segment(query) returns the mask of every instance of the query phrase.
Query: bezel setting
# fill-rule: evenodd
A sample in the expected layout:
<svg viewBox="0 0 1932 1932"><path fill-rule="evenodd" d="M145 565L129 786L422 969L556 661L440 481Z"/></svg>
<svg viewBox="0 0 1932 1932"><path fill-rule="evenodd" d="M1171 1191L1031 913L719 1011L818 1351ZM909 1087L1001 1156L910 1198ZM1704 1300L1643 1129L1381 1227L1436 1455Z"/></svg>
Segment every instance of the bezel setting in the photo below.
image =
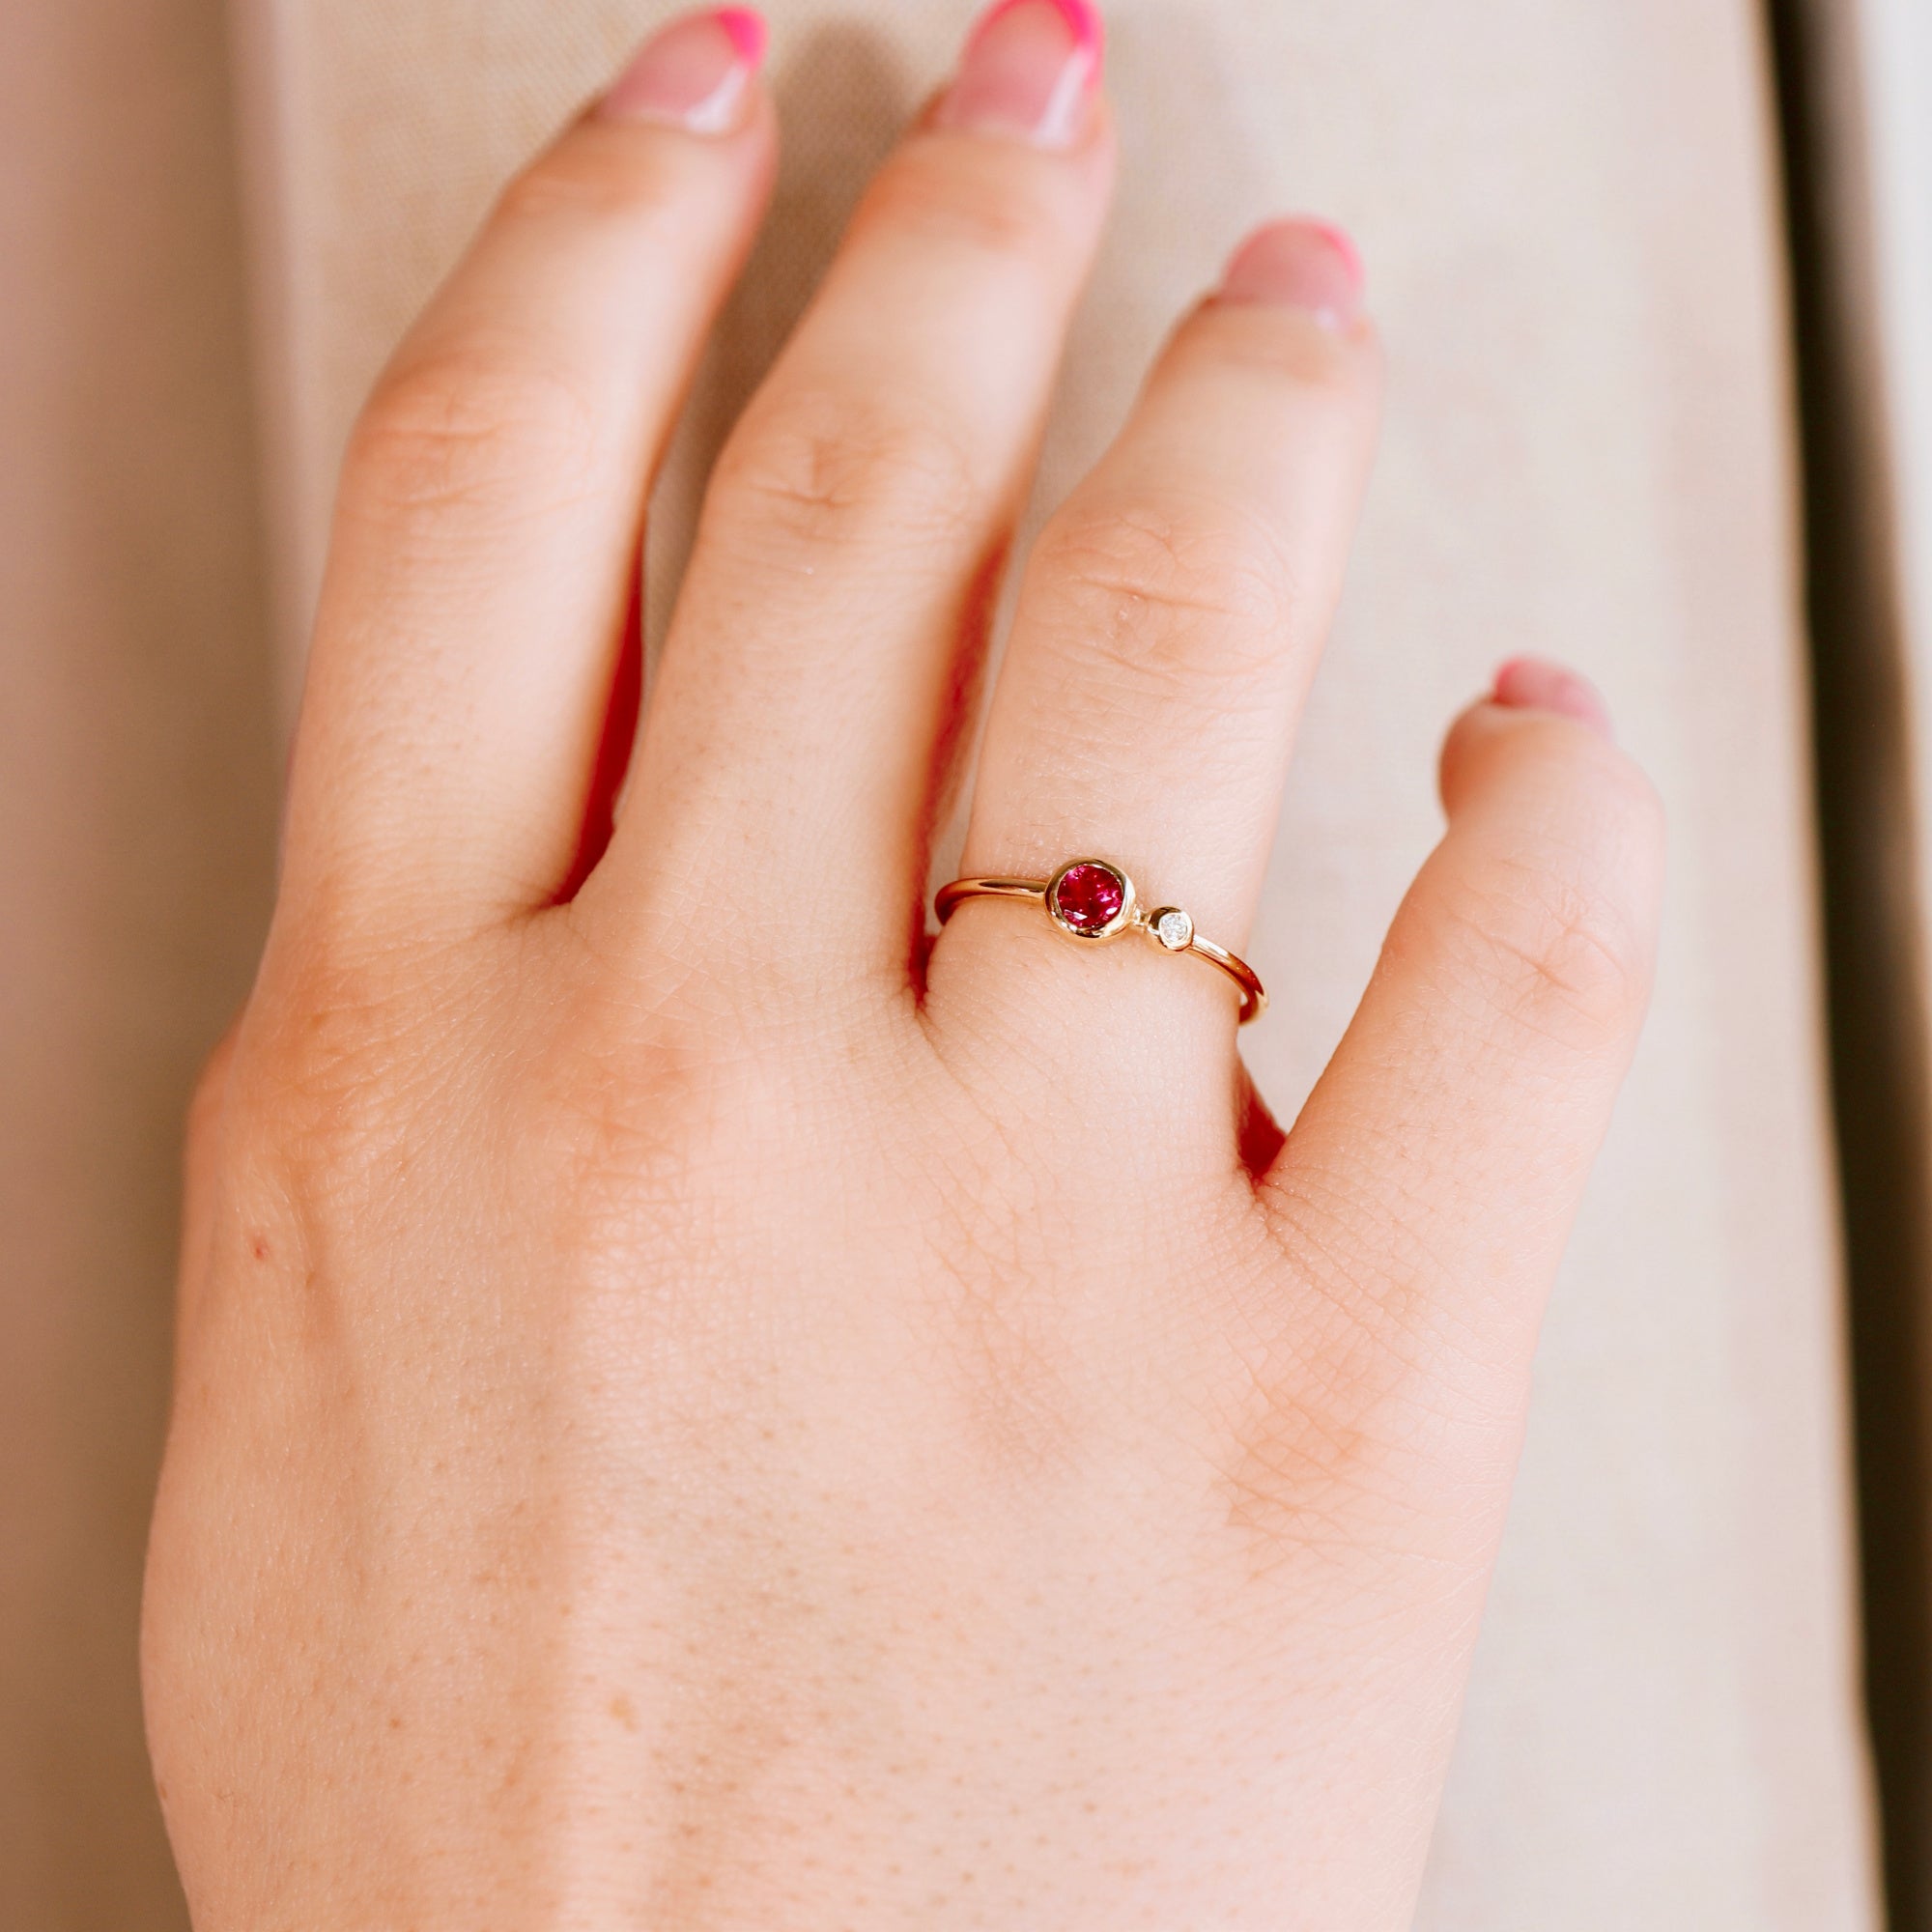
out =
<svg viewBox="0 0 1932 1932"><path fill-rule="evenodd" d="M1147 914L1145 923L1151 937L1164 950L1171 952L1181 952L1188 950L1194 940L1194 925L1190 915L1182 908L1163 905Z"/></svg>
<svg viewBox="0 0 1932 1932"><path fill-rule="evenodd" d="M1070 938L1085 944L1104 943L1121 935L1135 924L1137 898L1132 879L1119 867L1102 859L1084 857L1069 860L1052 873L1044 892L1044 906L1057 928ZM1104 872L1117 882L1121 890L1121 904L1102 925L1076 923L1064 913L1060 904L1060 888L1069 874L1089 867Z"/></svg>

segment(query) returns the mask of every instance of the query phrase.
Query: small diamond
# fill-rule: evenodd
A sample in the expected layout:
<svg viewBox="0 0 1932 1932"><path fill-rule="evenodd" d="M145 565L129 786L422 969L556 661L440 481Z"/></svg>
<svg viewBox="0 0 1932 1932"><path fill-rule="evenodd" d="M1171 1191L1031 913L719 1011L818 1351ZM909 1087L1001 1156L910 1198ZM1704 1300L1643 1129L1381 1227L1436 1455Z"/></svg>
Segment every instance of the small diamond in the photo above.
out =
<svg viewBox="0 0 1932 1932"><path fill-rule="evenodd" d="M1172 952L1184 951L1191 943L1193 936L1193 922L1186 912L1178 908L1165 908L1155 915L1151 924L1152 933L1160 945Z"/></svg>

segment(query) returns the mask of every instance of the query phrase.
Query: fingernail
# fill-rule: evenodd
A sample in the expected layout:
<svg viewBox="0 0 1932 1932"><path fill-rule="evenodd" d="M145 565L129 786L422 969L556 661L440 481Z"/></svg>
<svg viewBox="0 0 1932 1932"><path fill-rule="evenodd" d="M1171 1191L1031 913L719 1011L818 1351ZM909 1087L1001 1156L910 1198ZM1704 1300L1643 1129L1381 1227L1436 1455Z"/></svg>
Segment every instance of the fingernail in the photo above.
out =
<svg viewBox="0 0 1932 1932"><path fill-rule="evenodd" d="M647 42L604 97L597 112L605 119L672 126L700 135L723 135L742 128L750 105L751 83L764 56L769 30L761 14L747 8L723 8L684 16L667 25Z"/></svg>
<svg viewBox="0 0 1932 1932"><path fill-rule="evenodd" d="M997 0L972 29L957 73L934 119L941 127L1023 140L1041 148L1062 149L1075 145L1087 130L1102 67L1103 34L1100 14L1090 0Z"/></svg>
<svg viewBox="0 0 1932 1932"><path fill-rule="evenodd" d="M1613 736L1610 716L1604 698L1590 680L1561 666L1534 657L1518 657L1503 664L1495 675L1491 698L1502 707L1556 713L1581 723L1607 738Z"/></svg>
<svg viewBox="0 0 1932 1932"><path fill-rule="evenodd" d="M1236 249L1226 270L1216 298L1225 302L1280 306L1303 310L1327 327L1339 330L1350 327L1362 312L1365 278L1360 254L1347 233L1331 224L1303 216L1270 222L1251 234Z"/></svg>

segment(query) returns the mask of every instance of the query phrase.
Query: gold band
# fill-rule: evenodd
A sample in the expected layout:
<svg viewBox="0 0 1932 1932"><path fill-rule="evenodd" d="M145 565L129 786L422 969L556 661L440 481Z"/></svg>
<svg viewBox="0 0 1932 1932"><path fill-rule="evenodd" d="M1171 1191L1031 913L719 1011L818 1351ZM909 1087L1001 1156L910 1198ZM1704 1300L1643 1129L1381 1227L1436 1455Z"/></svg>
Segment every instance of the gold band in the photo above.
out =
<svg viewBox="0 0 1932 1932"><path fill-rule="evenodd" d="M1125 871L1106 860L1071 859L1045 880L991 876L968 876L952 880L935 895L935 916L942 926L967 898L991 897L1029 901L1039 905L1064 934L1085 945L1108 941L1129 931L1141 931L1164 952L1196 954L1227 976L1241 993L1240 1025L1258 1018L1267 1006L1266 994L1255 973L1241 958L1196 934L1190 915L1175 906L1140 909L1135 889Z"/></svg>

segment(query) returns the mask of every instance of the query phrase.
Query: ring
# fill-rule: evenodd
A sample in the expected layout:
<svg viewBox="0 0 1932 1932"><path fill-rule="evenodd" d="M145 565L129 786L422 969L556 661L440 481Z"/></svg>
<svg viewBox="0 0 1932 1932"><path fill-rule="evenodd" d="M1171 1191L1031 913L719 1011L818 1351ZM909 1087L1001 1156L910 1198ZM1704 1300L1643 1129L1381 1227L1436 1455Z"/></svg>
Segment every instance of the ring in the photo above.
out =
<svg viewBox="0 0 1932 1932"><path fill-rule="evenodd" d="M1165 952L1196 954L1227 976L1241 993L1240 1025L1258 1018L1267 1006L1266 994L1257 975L1241 958L1197 934L1190 914L1172 904L1141 910L1133 882L1121 867L1101 859L1084 858L1067 861L1046 880L984 876L958 877L941 888L935 896L935 917L943 926L961 903L972 897L1021 899L1040 904L1061 933L1082 944L1105 943L1130 931L1143 932Z"/></svg>

